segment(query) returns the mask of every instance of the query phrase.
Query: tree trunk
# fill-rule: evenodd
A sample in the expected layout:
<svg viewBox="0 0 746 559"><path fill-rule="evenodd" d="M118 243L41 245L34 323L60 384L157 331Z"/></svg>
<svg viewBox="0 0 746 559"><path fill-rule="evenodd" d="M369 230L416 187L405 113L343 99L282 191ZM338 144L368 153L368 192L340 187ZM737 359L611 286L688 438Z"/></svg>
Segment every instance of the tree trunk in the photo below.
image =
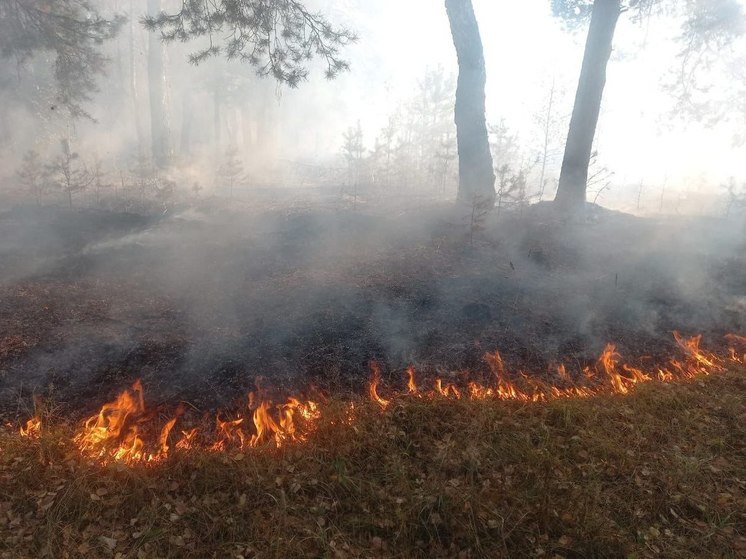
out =
<svg viewBox="0 0 746 559"><path fill-rule="evenodd" d="M159 32L149 32L148 62L149 95L150 101L151 123L152 156L157 167L162 168L167 167L170 154L169 137L169 130L166 107L164 80L163 50ZM161 11L161 0L147 0L148 14L155 16Z"/></svg>
<svg viewBox="0 0 746 559"><path fill-rule="evenodd" d="M606 68L611 54L613 37L618 19L621 13L621 0L595 0L593 7L591 21L572 115L569 129L555 202L565 213L578 213L584 210L589 167L594 137L599 116L603 92L606 80Z"/></svg>
<svg viewBox="0 0 746 559"><path fill-rule="evenodd" d="M222 94L223 89L222 80L216 80L213 91L213 117L214 139L214 144L216 155L219 158L221 154L222 132L222 120L221 116Z"/></svg>
<svg viewBox="0 0 746 559"><path fill-rule="evenodd" d="M192 151L192 142L191 142L194 111L192 99L192 93L189 89L185 87L182 98L182 117L181 128L180 151L182 156L187 157L191 155Z"/></svg>
<svg viewBox="0 0 746 559"><path fill-rule="evenodd" d="M457 54L459 70L455 106L455 117L459 163L459 178L458 199L472 203L478 198L495 200L495 177L487 130L485 112L485 92L486 74L482 43L478 26L471 0L445 0L445 5Z"/></svg>
<svg viewBox="0 0 746 559"><path fill-rule="evenodd" d="M539 186L539 195L538 199L541 203L545 190L546 171L548 160L548 150L551 131L552 117L554 105L555 87L555 79L553 78L549 96L547 104L543 129L543 147Z"/></svg>
<svg viewBox="0 0 746 559"><path fill-rule="evenodd" d="M135 18L134 4L133 0L130 0L129 17L130 21L129 38L129 55L130 77L129 83L133 110L133 118L137 140L137 154L139 158L143 155L144 137L143 127L140 116L137 68L135 58L135 39L134 37L136 16Z"/></svg>

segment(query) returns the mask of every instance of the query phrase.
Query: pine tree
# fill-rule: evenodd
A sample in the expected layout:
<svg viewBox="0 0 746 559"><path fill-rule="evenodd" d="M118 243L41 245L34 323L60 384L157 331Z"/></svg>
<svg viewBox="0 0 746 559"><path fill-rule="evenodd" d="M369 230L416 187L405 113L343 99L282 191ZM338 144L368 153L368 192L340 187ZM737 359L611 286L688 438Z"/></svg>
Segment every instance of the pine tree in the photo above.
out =
<svg viewBox="0 0 746 559"><path fill-rule="evenodd" d="M143 21L148 29L160 31L165 41L185 41L206 37L210 44L189 56L192 63L197 64L213 56L221 55L246 62L255 67L260 75L273 77L280 83L295 87L308 76L308 60L318 56L326 65L326 76L331 79L349 68L348 63L340 57L340 48L357 40L353 32L333 26L323 15L312 13L298 0L265 0L258 2L251 0L216 0L211 2L185 1L178 12L147 16Z"/></svg>
<svg viewBox="0 0 746 559"><path fill-rule="evenodd" d="M54 159L45 167L52 181L67 197L69 207L73 208L73 194L86 190L93 180L93 175L80 162L79 154L71 150L68 140L63 140L61 143L62 153Z"/></svg>
<svg viewBox="0 0 746 559"><path fill-rule="evenodd" d="M223 160L218 170L219 177L227 184L229 191L229 198L233 199L234 191L234 186L241 180L245 178L243 163L240 157L238 148L233 144L226 149Z"/></svg>
<svg viewBox="0 0 746 559"><path fill-rule="evenodd" d="M46 181L47 175L41 161L39 153L32 149L28 151L24 154L22 164L17 173L20 182L34 198L38 205L42 205L42 198L46 190Z"/></svg>
<svg viewBox="0 0 746 559"><path fill-rule="evenodd" d="M103 17L93 4L85 0L0 0L0 58L11 58L20 66L36 55L49 53L53 55L54 74L57 84L57 100L60 106L66 108L73 117L90 116L83 107L96 89L96 78L104 73L107 60L101 51L101 44L115 36L125 20L120 15L110 19Z"/></svg>
<svg viewBox="0 0 746 559"><path fill-rule="evenodd" d="M358 192L362 178L365 153L365 149L363 141L363 135L360 120L355 127L350 127L343 135L344 142L342 149L343 154L348 166L348 184L352 187L353 193L353 207L357 202Z"/></svg>
<svg viewBox="0 0 746 559"><path fill-rule="evenodd" d="M95 187L96 201L97 206L101 204L101 199L102 191L112 188L114 184L108 181L108 175L105 170L102 162L97 155L94 158L93 166L91 173L92 185Z"/></svg>

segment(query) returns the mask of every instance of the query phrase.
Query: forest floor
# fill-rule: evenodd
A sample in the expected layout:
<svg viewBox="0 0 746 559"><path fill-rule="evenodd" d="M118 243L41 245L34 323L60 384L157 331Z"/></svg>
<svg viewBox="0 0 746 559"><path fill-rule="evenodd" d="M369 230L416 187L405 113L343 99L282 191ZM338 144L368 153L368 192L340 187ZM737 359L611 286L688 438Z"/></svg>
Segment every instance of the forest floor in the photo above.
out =
<svg viewBox="0 0 746 559"><path fill-rule="evenodd" d="M155 466L98 465L80 457L71 441L72 425L64 422L48 427L37 440L0 430L0 558L317 558L437 557L468 558L743 558L746 551L746 371L740 370L673 384L647 383L629 395L556 400L546 403L400 398L384 411L372 401L357 400L355 423L345 421L347 408L330 404L307 442L245 452L176 452Z"/></svg>
<svg viewBox="0 0 746 559"><path fill-rule="evenodd" d="M562 362L574 379L613 341L624 362L651 372L683 354L671 333L702 334L702 347L725 356L728 333L746 334L746 233L743 221L699 218L640 218L592 207L584 223L565 223L541 205L519 213L471 217L471 209L435 203L412 208L243 207L207 204L153 217L91 210L20 208L0 213L0 419L13 427L42 409L45 423L40 439L19 437L17 429L0 429L0 557L690 557L743 557L746 553L746 380L742 369L670 384L648 382L630 394L539 402L399 397L385 410L363 396L373 359L381 365L384 394L403 386L406 366L415 365L419 379L446 378L463 388L467 379L493 383L485 353L499 351L512 378L545 377ZM287 393L312 393L324 401L324 412L310 437L295 443L244 450L175 452L153 466L96 463L82 457L72 440L82 421L140 377L152 414L179 403L194 417L245 405L247 392L268 386ZM353 401L356 421L346 420Z"/></svg>
<svg viewBox="0 0 746 559"><path fill-rule="evenodd" d="M746 333L746 230L739 219L675 218L644 219L592 207L586 224L572 225L557 220L540 204L521 214L493 214L470 225L471 209L445 204L423 204L416 208L328 209L321 207L261 207L218 204L152 216L85 210L21 208L0 213L0 419L13 420L29 415L32 393L52 400L67 414L86 415L140 377L150 398L158 402L188 402L192 409L215 411L237 401L256 388L258 376L281 388L360 393L368 379L370 359L381 363L384 382L398 382L409 364L425 375L485 374L484 353L498 350L511 371L541 376L561 362L574 374L595 361L607 343L614 343L625 361L649 368L680 354L671 332L703 336L704 348L725 350L725 333Z"/></svg>

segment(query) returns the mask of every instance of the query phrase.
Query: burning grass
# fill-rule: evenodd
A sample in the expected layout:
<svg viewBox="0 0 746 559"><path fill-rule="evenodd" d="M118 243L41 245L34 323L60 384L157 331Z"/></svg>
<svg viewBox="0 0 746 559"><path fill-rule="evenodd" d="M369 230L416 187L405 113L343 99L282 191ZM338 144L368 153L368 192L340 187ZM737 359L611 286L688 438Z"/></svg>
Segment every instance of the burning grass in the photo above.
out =
<svg viewBox="0 0 746 559"><path fill-rule="evenodd" d="M275 404L264 391L249 393L247 407L235 413L232 419L218 413L212 426L206 415L197 427L184 420L179 435L171 436L175 426L185 413L182 404L169 416L163 419L156 409L146 409L143 386L139 380L113 400L103 405L98 413L87 419L72 438L82 455L103 464L113 461L129 464L156 463L167 458L172 447L181 450L204 449L214 451L255 448L271 442L278 448L288 442L303 442L312 433L322 413L318 403L289 396L283 403ZM507 372L499 352L487 353L484 358L493 380L488 386L470 379L465 375L461 386L435 377L432 390L421 390L417 385L415 368L410 366L405 373L406 388L387 399L381 396L381 367L374 361L370 362L371 376L368 388L369 398L385 410L397 399L405 397L485 400L489 399L540 402L563 398L582 398L603 394L627 394L638 384L656 379L665 383L725 371L725 364L742 365L746 360L746 339L732 333L725 338L732 344L727 356L721 357L700 347L701 335L686 339L674 331L673 336L684 355L682 359L671 358L667 364L645 371L622 362L614 344L608 344L594 366L586 366L573 377L562 363L548 379ZM20 436L38 438L44 424L38 414L19 429Z"/></svg>
<svg viewBox="0 0 746 559"><path fill-rule="evenodd" d="M147 408L141 386L134 386L79 428L61 421L29 421L21 433L5 431L0 440L0 557L541 557L741 557L746 551L746 378L743 374L743 339L733 336L734 352L722 358L699 349L697 338L680 341L684 356L653 372L624 366L613 347L608 347L595 367L574 375L564 371L553 386L506 374L496 353L487 359L497 381L491 386L461 386L436 378L430 391L418 387L417 371L408 369L400 393L380 384L380 370L375 364L368 398L352 401L328 399L321 407L291 399L277 405L266 399L250 398L246 416L216 419L212 436L175 425L186 420L180 413L162 417ZM101 445L84 438L104 434Z"/></svg>

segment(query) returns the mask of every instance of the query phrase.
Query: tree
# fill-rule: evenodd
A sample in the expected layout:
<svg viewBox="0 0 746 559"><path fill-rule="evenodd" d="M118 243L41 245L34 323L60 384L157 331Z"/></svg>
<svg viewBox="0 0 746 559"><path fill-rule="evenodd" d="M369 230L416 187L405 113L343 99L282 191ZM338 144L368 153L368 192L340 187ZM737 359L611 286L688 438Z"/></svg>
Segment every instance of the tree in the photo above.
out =
<svg viewBox="0 0 746 559"><path fill-rule="evenodd" d="M57 103L68 111L72 117L90 116L82 106L89 101L92 93L96 91L96 78L104 73L107 60L100 50L100 45L115 36L124 20L120 15L107 20L88 0L0 0L0 58L10 58L20 65L38 54L51 52L54 57L54 74L57 86Z"/></svg>
<svg viewBox="0 0 746 559"><path fill-rule="evenodd" d="M152 157L157 167L162 169L167 166L170 158L169 124L167 116L164 81L164 70L162 45L156 32L150 31L148 39L148 82L151 123L151 141ZM148 0L147 7L150 15L154 16L161 12L161 0Z"/></svg>
<svg viewBox="0 0 746 559"><path fill-rule="evenodd" d="M681 54L682 70L680 84L680 104L693 106L693 73L699 67L711 65L712 60L721 58L722 48L743 34L746 23L743 7L738 0L688 0L684 2L664 2L658 0L581 0L551 0L553 13L571 23L576 23L590 16L591 20L585 47L585 52L566 144L555 203L565 212L576 213L584 209L593 143L606 79L606 69L612 50L612 44L617 23L622 13L633 10L637 18L650 17L655 6L668 5L672 13L685 14L686 20L681 37L686 45Z"/></svg>
<svg viewBox="0 0 746 559"><path fill-rule="evenodd" d="M344 143L342 147L343 156L347 162L348 168L348 180L353 192L353 206L356 206L359 188L363 177L365 158L365 150L363 137L363 133L360 122L358 120L356 127L350 127L343 135Z"/></svg>
<svg viewBox="0 0 746 559"><path fill-rule="evenodd" d="M746 90L746 73L744 69L745 56L743 39L746 35L746 11L740 0L687 0L687 15L678 38L681 45L676 73L668 88L675 98L674 116L684 119L693 119L707 126L730 123L734 125L734 141L738 144L746 144L746 136L743 132L743 124L746 119L743 101ZM734 108L741 113L742 118L739 123L734 117ZM716 81L718 86L712 87Z"/></svg>
<svg viewBox="0 0 746 559"><path fill-rule="evenodd" d="M555 181L554 177L550 177L550 165L558 154L561 139L559 137L563 119L557 112L556 108L559 104L560 98L564 96L562 89L557 86L555 78L552 78L550 87L542 108L535 116L535 120L540 137L540 146L538 152L538 159L540 166L537 198L540 203L543 199L548 183Z"/></svg>
<svg viewBox="0 0 746 559"><path fill-rule="evenodd" d="M495 199L495 177L489 143L486 121L485 96L486 74L482 43L478 25L471 0L445 0L445 6L457 55L459 71L457 85L455 107L455 120L457 131L457 145L459 161L459 180L458 199L472 203L476 197Z"/></svg>
<svg viewBox="0 0 746 559"><path fill-rule="evenodd" d="M187 41L198 38L207 38L210 44L190 55L190 62L197 64L210 57L223 54L229 59L238 59L255 67L260 75L273 77L280 83L295 87L308 76L308 61L317 56L326 63L326 77L333 78L349 67L349 63L340 57L340 48L356 40L356 36L350 30L333 26L323 15L310 12L300 0L217 0L206 2L199 0L184 0L180 11L171 14L163 12L145 17L142 21L149 30L160 30L163 41Z"/></svg>
<svg viewBox="0 0 746 559"><path fill-rule="evenodd" d="M94 178L92 174L83 166L79 164L79 154L72 151L67 140L61 142L62 153L45 167L51 179L62 191L67 196L69 208L73 208L73 194L84 190L93 182Z"/></svg>
<svg viewBox="0 0 746 559"><path fill-rule="evenodd" d="M234 187L238 181L242 180L245 176L242 159L239 156L239 150L235 145L231 145L225 150L223 161L218 170L218 174L221 179L227 183L229 191L229 196L232 200L234 193Z"/></svg>
<svg viewBox="0 0 746 559"><path fill-rule="evenodd" d="M17 173L20 183L27 188L29 192L35 199L38 205L42 205L42 197L45 191L45 184L46 174L41 161L39 153L32 149L24 154L22 164Z"/></svg>
<svg viewBox="0 0 746 559"><path fill-rule="evenodd" d="M138 80L138 75L135 57L135 29L134 4L133 0L129 0L129 13L130 17L128 39L128 54L129 76L128 83L132 105L132 114L137 140L137 154L141 156L144 149L144 139L145 135L140 115L139 103Z"/></svg>
<svg viewBox="0 0 746 559"><path fill-rule="evenodd" d="M612 50L612 43L617 23L622 11L621 0L595 0L592 7L590 25L586 42L584 56L568 133L555 202L565 213L576 213L584 210L589 167L593 143L606 81L606 69ZM555 14L569 8L570 2L554 1ZM574 2L576 8L581 8Z"/></svg>
<svg viewBox="0 0 746 559"><path fill-rule="evenodd" d="M90 174L91 182L95 188L96 202L97 206L101 204L101 199L102 191L114 187L114 183L108 181L107 173L101 160L96 153L94 155L93 166Z"/></svg>
<svg viewBox="0 0 746 559"><path fill-rule="evenodd" d="M729 217L733 209L746 208L746 183L738 184L733 177L730 177L727 183L720 186L725 190L727 195L726 202L725 216Z"/></svg>

